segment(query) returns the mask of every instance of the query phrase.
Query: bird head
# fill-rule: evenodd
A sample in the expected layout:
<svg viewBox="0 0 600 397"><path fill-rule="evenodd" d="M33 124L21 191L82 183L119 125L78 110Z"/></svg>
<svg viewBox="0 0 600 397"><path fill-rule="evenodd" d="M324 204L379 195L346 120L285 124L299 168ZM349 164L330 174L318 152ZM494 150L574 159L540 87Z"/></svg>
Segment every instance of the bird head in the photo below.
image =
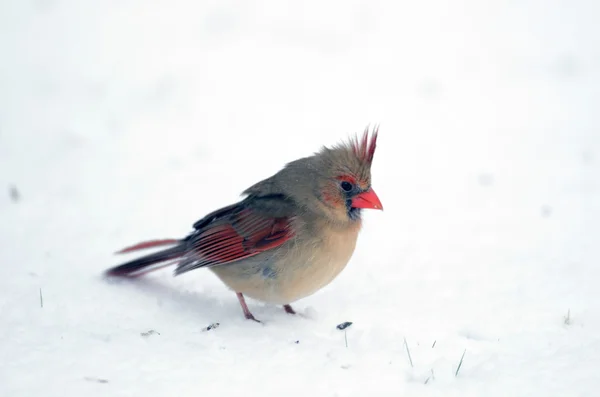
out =
<svg viewBox="0 0 600 397"><path fill-rule="evenodd" d="M313 215L337 224L346 225L360 221L362 209L384 210L380 200L371 185L371 167L376 146L378 132L376 128L370 135L366 128L362 137L357 136L331 147L324 147L318 152L311 156L292 161L276 174L256 184L244 191L250 198L263 196L282 195L288 200L292 201L308 216Z"/></svg>
<svg viewBox="0 0 600 397"><path fill-rule="evenodd" d="M370 135L367 128L361 137L356 136L347 141L329 148L324 146L314 157L321 170L321 177L316 182L318 186L318 197L322 204L329 209L328 213L338 220L355 221L360 219L361 211L365 209L383 210L382 204L371 184L371 167L375 152L378 133L377 128Z"/></svg>
<svg viewBox="0 0 600 397"><path fill-rule="evenodd" d="M279 172L247 189L244 193L254 197L283 194L286 199L292 201L308 216L313 215L320 219L324 219L332 223L347 225L360 221L362 209L371 209L382 210L383 207L371 184L371 166L374 155L378 133L376 128L371 134L366 128L362 137L357 136L331 147L324 147L318 152L311 156L299 159L289 163Z"/></svg>

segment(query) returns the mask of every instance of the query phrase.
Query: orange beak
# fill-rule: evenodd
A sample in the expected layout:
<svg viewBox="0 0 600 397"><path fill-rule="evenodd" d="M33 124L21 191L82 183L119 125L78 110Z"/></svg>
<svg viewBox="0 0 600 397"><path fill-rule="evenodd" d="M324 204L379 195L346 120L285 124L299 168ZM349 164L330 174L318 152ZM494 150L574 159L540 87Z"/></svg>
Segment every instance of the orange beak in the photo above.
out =
<svg viewBox="0 0 600 397"><path fill-rule="evenodd" d="M377 195L371 187L370 189L358 195L353 198L351 206L354 208L375 209L379 210L383 210L383 207Z"/></svg>

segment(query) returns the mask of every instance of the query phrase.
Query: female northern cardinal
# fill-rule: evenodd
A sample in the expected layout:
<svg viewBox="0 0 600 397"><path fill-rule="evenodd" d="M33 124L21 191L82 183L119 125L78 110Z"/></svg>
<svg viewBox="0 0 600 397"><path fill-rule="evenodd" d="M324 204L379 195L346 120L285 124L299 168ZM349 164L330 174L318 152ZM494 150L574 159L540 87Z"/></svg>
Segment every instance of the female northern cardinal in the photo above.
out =
<svg viewBox="0 0 600 397"><path fill-rule="evenodd" d="M382 204L371 186L371 166L376 146L377 128L369 138L368 128L361 139L356 137L348 142L329 148L325 147L318 153L289 163L279 172L244 191L246 198L239 202L210 213L193 225L194 230L186 238L148 241L123 249L120 253L166 245L173 246L162 251L139 258L108 270L108 274L114 276L135 276L176 263L175 276L194 269L206 267L213 271L224 283L236 293L246 318L257 321L247 307L244 295L265 302L283 305L286 312L295 314L290 303L314 293L328 284L344 269L353 253L361 224L361 209L382 209Z"/></svg>

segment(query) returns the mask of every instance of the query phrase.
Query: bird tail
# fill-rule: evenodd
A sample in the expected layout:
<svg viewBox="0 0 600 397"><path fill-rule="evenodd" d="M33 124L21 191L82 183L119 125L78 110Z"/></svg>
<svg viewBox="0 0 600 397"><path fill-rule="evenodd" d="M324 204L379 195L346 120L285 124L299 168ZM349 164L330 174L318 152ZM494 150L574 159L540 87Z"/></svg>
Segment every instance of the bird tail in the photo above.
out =
<svg viewBox="0 0 600 397"><path fill-rule="evenodd" d="M177 244L170 248L138 258L107 270L106 274L110 276L129 277L136 277L161 268L177 263L180 258L185 254L186 250L185 244L180 240L172 239L166 240L158 240L143 242L116 252L121 254L148 248L152 248L165 245Z"/></svg>

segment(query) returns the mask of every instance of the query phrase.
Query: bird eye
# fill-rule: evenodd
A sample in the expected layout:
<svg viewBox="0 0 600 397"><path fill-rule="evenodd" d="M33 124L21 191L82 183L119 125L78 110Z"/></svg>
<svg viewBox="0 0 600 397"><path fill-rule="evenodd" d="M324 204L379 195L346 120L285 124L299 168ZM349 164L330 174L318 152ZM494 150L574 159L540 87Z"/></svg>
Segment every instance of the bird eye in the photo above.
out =
<svg viewBox="0 0 600 397"><path fill-rule="evenodd" d="M353 185L350 182L344 181L341 183L341 187L345 192L349 192L353 189Z"/></svg>

